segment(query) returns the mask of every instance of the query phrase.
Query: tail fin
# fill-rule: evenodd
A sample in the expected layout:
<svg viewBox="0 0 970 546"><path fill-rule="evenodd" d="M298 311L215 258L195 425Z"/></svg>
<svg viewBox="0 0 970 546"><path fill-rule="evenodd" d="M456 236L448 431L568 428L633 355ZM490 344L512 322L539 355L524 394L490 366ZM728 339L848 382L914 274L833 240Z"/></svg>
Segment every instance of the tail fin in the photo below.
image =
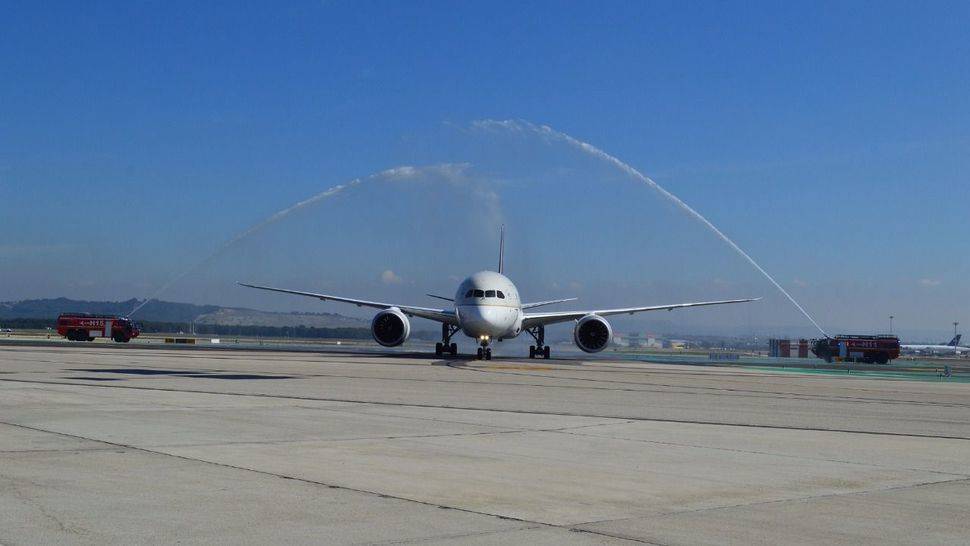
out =
<svg viewBox="0 0 970 546"><path fill-rule="evenodd" d="M957 334L952 340L947 343L948 346L958 346L960 342L962 335L963 334Z"/></svg>
<svg viewBox="0 0 970 546"><path fill-rule="evenodd" d="M498 269L498 273L504 273L504 238L505 228L504 223L501 227L500 236L500 249Z"/></svg>

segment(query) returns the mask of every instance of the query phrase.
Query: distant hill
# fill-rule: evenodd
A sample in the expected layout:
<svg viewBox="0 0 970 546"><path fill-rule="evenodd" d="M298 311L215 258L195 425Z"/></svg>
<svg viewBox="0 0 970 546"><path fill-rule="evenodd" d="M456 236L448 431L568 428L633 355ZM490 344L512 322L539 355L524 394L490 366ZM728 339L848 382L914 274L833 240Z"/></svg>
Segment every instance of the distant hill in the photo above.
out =
<svg viewBox="0 0 970 546"><path fill-rule="evenodd" d="M151 301L138 311L135 319L141 321L229 325L264 326L280 327L287 326L303 326L319 328L361 328L370 326L367 321L332 313L284 313L238 308L159 301ZM64 298L26 300L11 302L0 302L0 319L54 319L62 312L80 312L121 315L127 315L140 301L135 299L115 302L73 300Z"/></svg>
<svg viewBox="0 0 970 546"><path fill-rule="evenodd" d="M218 308L213 311L199 315L194 322L198 324L238 325L252 325L282 327L304 326L321 328L360 327L367 327L370 323L359 319L331 313L299 313L295 312L287 313L271 312L238 308Z"/></svg>

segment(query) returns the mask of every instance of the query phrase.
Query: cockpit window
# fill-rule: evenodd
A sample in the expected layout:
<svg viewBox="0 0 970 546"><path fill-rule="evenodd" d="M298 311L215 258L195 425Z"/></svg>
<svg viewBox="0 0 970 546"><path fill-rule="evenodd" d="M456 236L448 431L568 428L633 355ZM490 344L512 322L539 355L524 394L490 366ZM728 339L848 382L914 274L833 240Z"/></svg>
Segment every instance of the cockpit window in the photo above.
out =
<svg viewBox="0 0 970 546"><path fill-rule="evenodd" d="M504 293L501 291L496 291L497 297L501 299L504 299L505 297Z"/></svg>
<svg viewBox="0 0 970 546"><path fill-rule="evenodd" d="M497 297L496 296L496 291L494 290L488 290L485 292L485 296L491 298Z"/></svg>
<svg viewBox="0 0 970 546"><path fill-rule="evenodd" d="M479 298L481 298L485 296L485 294L483 290L474 290L474 297Z"/></svg>
<svg viewBox="0 0 970 546"><path fill-rule="evenodd" d="M466 292L465 297L468 298L469 298L473 296L473 294L474 290L470 289Z"/></svg>

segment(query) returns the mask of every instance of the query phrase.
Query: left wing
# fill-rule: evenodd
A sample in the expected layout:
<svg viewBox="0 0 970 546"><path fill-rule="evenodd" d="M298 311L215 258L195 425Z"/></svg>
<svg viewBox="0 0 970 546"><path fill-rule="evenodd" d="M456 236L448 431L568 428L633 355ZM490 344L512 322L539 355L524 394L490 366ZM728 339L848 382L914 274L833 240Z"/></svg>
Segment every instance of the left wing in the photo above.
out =
<svg viewBox="0 0 970 546"><path fill-rule="evenodd" d="M523 318L523 328L525 329L537 326L577 320L589 314L604 316L624 314L632 314L641 312L663 310L671 310L681 308L717 305L757 301L762 298L751 298L747 299L723 300L716 301L696 302L654 306L623 308L583 311L552 312L546 313L526 313Z"/></svg>
<svg viewBox="0 0 970 546"><path fill-rule="evenodd" d="M436 309L369 301L324 294L292 290L265 286L255 285L239 282L239 285L252 288L317 298L324 301L329 300L353 304L359 306L381 309L399 308L405 315L415 316L453 325L458 325L457 315L454 310L444 309Z"/></svg>

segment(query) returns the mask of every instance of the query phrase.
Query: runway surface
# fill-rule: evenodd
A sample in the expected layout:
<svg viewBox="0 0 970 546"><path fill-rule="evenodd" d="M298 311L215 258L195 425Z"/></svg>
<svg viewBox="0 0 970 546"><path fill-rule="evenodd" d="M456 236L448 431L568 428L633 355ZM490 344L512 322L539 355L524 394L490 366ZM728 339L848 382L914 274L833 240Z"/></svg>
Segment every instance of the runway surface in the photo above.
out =
<svg viewBox="0 0 970 546"><path fill-rule="evenodd" d="M968 543L970 534L970 384L892 380L601 360L496 360L489 362L359 354L145 349L94 345L0 347L0 544L79 543L284 543L651 544Z"/></svg>

